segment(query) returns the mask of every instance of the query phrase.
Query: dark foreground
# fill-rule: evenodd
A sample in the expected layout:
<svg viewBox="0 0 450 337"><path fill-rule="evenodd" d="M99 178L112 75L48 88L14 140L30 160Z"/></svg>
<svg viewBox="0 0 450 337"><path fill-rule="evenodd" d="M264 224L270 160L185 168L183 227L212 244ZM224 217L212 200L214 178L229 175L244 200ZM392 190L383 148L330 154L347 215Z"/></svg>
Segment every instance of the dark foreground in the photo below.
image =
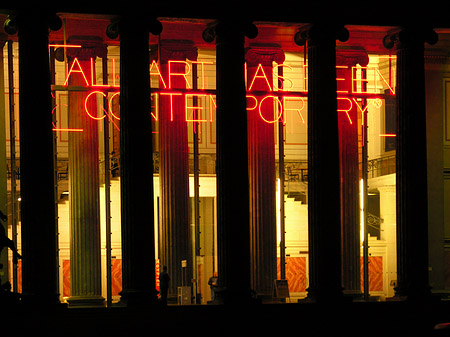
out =
<svg viewBox="0 0 450 337"><path fill-rule="evenodd" d="M357 302L325 305L312 303L256 304L229 306L220 305L172 306L161 308L131 308L121 307L99 308L72 308L62 307L49 309L36 306L32 307L21 305L4 309L0 314L0 337L31 336L49 337L54 336L76 336L80 337L97 336L130 336L134 337L162 335L169 336L243 336L277 335L282 336L398 336L450 336L450 329L436 329L437 325L443 326L450 321L450 301L438 301L434 303L420 304L403 301L393 302Z"/></svg>

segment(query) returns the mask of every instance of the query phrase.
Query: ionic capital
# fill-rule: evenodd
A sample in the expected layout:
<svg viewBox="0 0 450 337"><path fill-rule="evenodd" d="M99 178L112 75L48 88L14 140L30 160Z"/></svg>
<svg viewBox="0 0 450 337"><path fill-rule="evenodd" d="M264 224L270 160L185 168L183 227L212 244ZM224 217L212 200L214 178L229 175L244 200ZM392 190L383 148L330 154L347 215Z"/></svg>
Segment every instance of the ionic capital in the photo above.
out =
<svg viewBox="0 0 450 337"><path fill-rule="evenodd" d="M59 16L54 13L48 12L41 13L37 13L33 11L23 10L25 11L19 11L15 13L8 16L4 23L4 28L5 32L9 35L13 35L17 33L20 27L24 28L28 27L28 29L32 30L34 29L33 25L35 24L36 20L31 20L29 19L38 17L49 29L55 31L59 30L62 26L62 21Z"/></svg>
<svg viewBox="0 0 450 337"><path fill-rule="evenodd" d="M107 36L112 39L116 39L119 35L125 31L133 31L137 26L141 26L141 28L146 30L150 33L154 35L159 35L162 31L163 28L161 22L155 18L149 17L145 17L141 18L137 15L124 14L111 20L111 23L107 26L106 33Z"/></svg>
<svg viewBox="0 0 450 337"><path fill-rule="evenodd" d="M264 66L272 66L272 63L275 62L279 64L283 63L285 59L285 55L282 49L277 45L252 45L246 49L246 56L245 54L246 61L249 66L255 66L261 64Z"/></svg>
<svg viewBox="0 0 450 337"><path fill-rule="evenodd" d="M337 65L342 66L346 66L350 67L354 66L358 64L364 67L369 63L369 59L367 51L362 47L356 47L352 46L348 47L344 46L337 47L336 60Z"/></svg>
<svg viewBox="0 0 450 337"><path fill-rule="evenodd" d="M198 49L195 45L193 41L185 40L161 40L159 44L156 48L152 48L151 57L152 60L156 60L160 57L160 63L166 63L170 60L183 61L187 59L193 61L197 60L198 54Z"/></svg>
<svg viewBox="0 0 450 337"><path fill-rule="evenodd" d="M383 44L386 49L392 49L395 45L398 49L407 48L414 45L427 43L431 45L437 43L438 39L438 35L433 29L426 27L412 26L408 26L395 29L389 32L383 39Z"/></svg>
<svg viewBox="0 0 450 337"><path fill-rule="evenodd" d="M79 45L82 47L80 48L67 48L66 51L67 56L70 60L76 58L80 60L88 61L97 57L104 58L107 56L107 46L100 37L92 36L73 36L68 39L68 44ZM58 48L56 51L56 57L58 61L63 61L62 48Z"/></svg>
<svg viewBox="0 0 450 337"><path fill-rule="evenodd" d="M300 28L299 31L295 34L294 39L295 43L300 46L304 46L308 41L308 44L313 45L319 44L325 42L335 41L338 40L341 42L347 41L349 37L349 33L347 29L342 25L316 24L309 24Z"/></svg>
<svg viewBox="0 0 450 337"><path fill-rule="evenodd" d="M258 34L258 29L252 22L244 20L218 20L220 21L215 21L207 25L206 29L203 31L202 36L204 40L209 43L214 41L217 36L232 37L232 34L239 33L246 37L251 39L255 38Z"/></svg>

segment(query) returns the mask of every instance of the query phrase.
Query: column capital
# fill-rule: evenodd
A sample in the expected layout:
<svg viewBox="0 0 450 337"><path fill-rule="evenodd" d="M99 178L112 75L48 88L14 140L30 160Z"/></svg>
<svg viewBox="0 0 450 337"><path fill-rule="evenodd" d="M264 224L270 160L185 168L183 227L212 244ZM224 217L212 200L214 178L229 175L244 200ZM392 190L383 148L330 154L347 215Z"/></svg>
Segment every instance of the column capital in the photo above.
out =
<svg viewBox="0 0 450 337"><path fill-rule="evenodd" d="M251 39L255 38L258 34L258 30L256 26L251 21L243 20L239 20L223 19L221 20L215 21L207 25L206 29L203 31L202 36L204 40L209 43L214 41L214 40L218 35L223 37L228 36L233 32L237 33L240 32L246 37Z"/></svg>
<svg viewBox="0 0 450 337"><path fill-rule="evenodd" d="M156 60L160 57L160 63L166 63L171 60L183 61L187 59L192 61L197 60L198 54L198 49L195 45L193 41L187 40L161 40L159 44L156 48L151 50L151 58Z"/></svg>
<svg viewBox="0 0 450 337"><path fill-rule="evenodd" d="M301 27L294 37L294 40L297 45L302 46L306 44L306 42L310 43L315 44L326 41L333 41L338 40L341 42L347 41L349 37L349 33L347 29L342 25L327 24L319 23L309 24Z"/></svg>
<svg viewBox="0 0 450 337"><path fill-rule="evenodd" d="M68 39L69 44L81 45L83 48L66 48L67 58L76 58L87 61L93 58L95 59L96 57L105 58L107 55L107 46L100 37L92 36L73 36ZM64 48L58 48L56 51L56 57L58 61L62 61L63 57L62 53Z"/></svg>
<svg viewBox="0 0 450 337"><path fill-rule="evenodd" d="M336 59L338 65L354 66L354 65L358 64L361 66L365 66L369 63L369 59L367 51L363 47L359 47L351 46L349 47L345 46L341 46L337 48Z"/></svg>
<svg viewBox="0 0 450 337"><path fill-rule="evenodd" d="M31 25L30 29L34 29L32 25L36 22L34 21L30 21L29 18L32 17L37 17L46 24L49 29L55 31L59 30L62 26L62 21L59 16L54 13L48 12L41 13L37 13L34 11L29 11L25 10L23 11L18 11L8 16L4 23L4 28L5 32L9 35L15 35L21 27L26 27L26 23L32 24Z"/></svg>
<svg viewBox="0 0 450 337"><path fill-rule="evenodd" d="M264 66L272 66L272 62L275 62L279 64L283 63L285 59L285 55L282 49L278 45L272 44L251 44L250 47L246 48L246 52L245 57L247 62L249 66L256 66L257 64L261 64Z"/></svg>
<svg viewBox="0 0 450 337"><path fill-rule="evenodd" d="M432 29L428 27L416 26L407 26L405 27L401 27L391 30L383 39L383 44L386 49L391 49L395 46L400 49L417 44L421 44L426 43L433 45L438 42L438 36L436 32Z"/></svg>
<svg viewBox="0 0 450 337"><path fill-rule="evenodd" d="M132 15L124 14L124 15L116 17L112 19L110 24L106 27L106 34L110 39L115 39L119 37L121 33L132 30L136 29L136 25L139 21L141 27L145 29L150 33L154 35L158 35L162 32L163 28L161 22L155 18L149 17L145 17L140 20L138 19L138 15Z"/></svg>

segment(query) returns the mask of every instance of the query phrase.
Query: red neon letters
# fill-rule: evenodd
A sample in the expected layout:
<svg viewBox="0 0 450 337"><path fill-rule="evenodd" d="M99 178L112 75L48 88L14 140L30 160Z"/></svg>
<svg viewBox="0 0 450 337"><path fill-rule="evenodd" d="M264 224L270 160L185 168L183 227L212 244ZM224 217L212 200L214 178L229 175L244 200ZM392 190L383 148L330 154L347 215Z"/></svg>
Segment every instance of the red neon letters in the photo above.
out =
<svg viewBox="0 0 450 337"><path fill-rule="evenodd" d="M208 82L207 66L214 63L205 61L193 62L170 60L168 64L168 71L165 75L161 73L158 63L154 61L150 64L149 73L152 81L157 81L159 88L152 89L151 106L151 115L154 121L158 121L160 112L159 106L161 97L169 97L170 107L163 111L169 111L171 122L174 118L174 106L184 109L184 122L212 122L216 107L215 90L206 90ZM268 123L274 123L281 120L286 124L287 112L293 113L305 124L307 88L307 75L306 66L296 73L290 65L284 64L274 64L273 69L274 78L268 78L261 63L256 69L252 78L247 78L247 111L258 113L261 119ZM120 120L118 111L114 111L113 102L119 94L118 76L115 71L116 63L112 59L112 83L107 85L97 84L93 75L95 64L91 58L89 79L79 60L74 58L65 79L63 86L68 86L70 76L80 76L86 87L92 89L85 97L85 111L88 116L96 120L102 120L107 116L112 122ZM363 107L356 98L362 95L375 106L379 107L382 102L378 97L380 90L380 84L368 86L369 80L362 76L362 71L372 71L373 83L383 83L391 95L395 95L395 89L383 76L378 69L370 69L366 67L351 67L352 78L337 78L336 81L351 81L351 91L338 92L338 113L346 113L349 123L355 123L350 119L349 110L356 108L362 114L367 110L369 103ZM92 100L103 101L105 98L107 103L101 108L102 112L90 111L87 103ZM198 87L193 89L192 76L192 64L196 64L197 71ZM175 71L173 65L182 63L186 71ZM183 82L183 88L173 88L176 77L178 83ZM263 91L257 91L253 88L258 80L259 88L264 87ZM267 116L264 111L273 111L273 116ZM278 83L283 83L283 90L279 87ZM284 76L278 73L282 68ZM363 91L363 86L371 89ZM271 109L264 109L270 105Z"/></svg>

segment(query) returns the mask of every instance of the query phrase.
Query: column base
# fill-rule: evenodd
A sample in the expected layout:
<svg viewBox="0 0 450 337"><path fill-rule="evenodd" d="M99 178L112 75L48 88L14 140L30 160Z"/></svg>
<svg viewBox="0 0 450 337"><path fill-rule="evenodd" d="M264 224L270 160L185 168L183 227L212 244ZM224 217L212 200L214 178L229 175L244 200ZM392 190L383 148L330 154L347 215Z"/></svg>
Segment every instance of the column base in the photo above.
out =
<svg viewBox="0 0 450 337"><path fill-rule="evenodd" d="M105 307L106 305L105 299L101 296L71 296L67 301L70 308L77 307L75 308L88 307L90 308L95 307Z"/></svg>
<svg viewBox="0 0 450 337"><path fill-rule="evenodd" d="M215 293L215 297L214 301L210 301L216 304L260 304L261 300L255 297L254 292L250 289L243 288L241 289L235 289L229 288L223 287L225 288L217 288Z"/></svg>
<svg viewBox="0 0 450 337"><path fill-rule="evenodd" d="M362 291L358 290L344 290L343 293L344 297L348 298L353 301L360 301L364 299L364 294Z"/></svg>
<svg viewBox="0 0 450 337"><path fill-rule="evenodd" d="M307 290L308 294L306 298L299 300L299 302L314 303L338 303L351 302L352 298L344 295L342 288L336 289L330 289L326 288L322 289L308 288Z"/></svg>
<svg viewBox="0 0 450 337"><path fill-rule="evenodd" d="M156 290L152 291L148 290L123 290L120 294L121 298L120 299L119 306L134 307L150 307L156 305L157 301L157 295L156 297L157 292Z"/></svg>

